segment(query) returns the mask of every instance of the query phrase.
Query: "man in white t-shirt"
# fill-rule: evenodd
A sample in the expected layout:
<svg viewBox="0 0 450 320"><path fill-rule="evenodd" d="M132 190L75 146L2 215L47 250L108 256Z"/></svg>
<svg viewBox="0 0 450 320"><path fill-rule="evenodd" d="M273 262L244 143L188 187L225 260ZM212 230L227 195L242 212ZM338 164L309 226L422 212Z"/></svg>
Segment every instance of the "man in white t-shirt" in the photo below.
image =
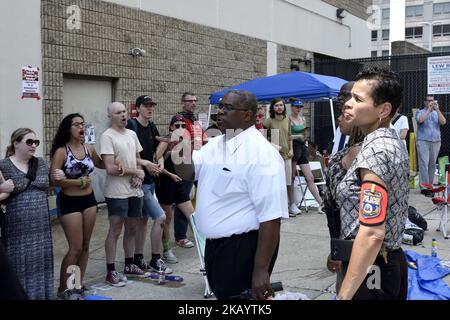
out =
<svg viewBox="0 0 450 320"><path fill-rule="evenodd" d="M396 131L399 137L403 142L406 149L406 138L409 130L409 126L407 117L403 115L402 115L397 112L394 116L391 121L392 126Z"/></svg>
<svg viewBox="0 0 450 320"><path fill-rule="evenodd" d="M133 277L145 277L146 273L134 264L135 235L138 222L142 215L143 193L141 186L146 173L137 164L147 165L138 157L142 148L135 132L126 128L127 122L127 112L125 106L119 102L113 102L108 108L108 116L111 121L111 126L101 135L101 155L107 171L105 183L104 194L108 209L109 229L105 244L107 271L106 282L114 286L124 286L126 282L126 276ZM123 241L125 260L124 276L115 270L115 262L117 242L124 224L125 228ZM121 163L122 172L117 169L116 163Z"/></svg>
<svg viewBox="0 0 450 320"><path fill-rule="evenodd" d="M195 219L199 232L207 238L205 250L205 266L208 279L214 293L219 300L237 297L245 290L251 289L253 299L266 299L274 293L270 283L270 277L277 255L280 233L280 220L288 217L286 181L283 159L278 152L255 127L257 103L255 96L250 91L234 90L227 93L222 99L219 107L223 112L219 113L217 121L219 125L224 125L227 130L226 134L212 138L199 150L194 151L191 160L188 152L183 159L184 164L176 165L176 170L184 180L198 180L198 187Z"/></svg>

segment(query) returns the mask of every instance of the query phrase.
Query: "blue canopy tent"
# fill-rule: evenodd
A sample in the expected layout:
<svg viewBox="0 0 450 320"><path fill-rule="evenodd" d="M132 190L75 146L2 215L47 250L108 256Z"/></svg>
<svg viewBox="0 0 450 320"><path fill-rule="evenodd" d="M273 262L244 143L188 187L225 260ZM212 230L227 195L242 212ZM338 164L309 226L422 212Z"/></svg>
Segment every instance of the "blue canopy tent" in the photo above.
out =
<svg viewBox="0 0 450 320"><path fill-rule="evenodd" d="M341 86L348 81L340 78L316 74L297 71L254 79L214 93L210 97L210 102L209 115L211 112L211 105L218 104L225 93L235 89L247 90L255 94L258 102L268 102L274 98L280 97L286 99L293 97L306 101L317 101L329 98L331 111L334 135L335 124L332 98L337 96Z"/></svg>

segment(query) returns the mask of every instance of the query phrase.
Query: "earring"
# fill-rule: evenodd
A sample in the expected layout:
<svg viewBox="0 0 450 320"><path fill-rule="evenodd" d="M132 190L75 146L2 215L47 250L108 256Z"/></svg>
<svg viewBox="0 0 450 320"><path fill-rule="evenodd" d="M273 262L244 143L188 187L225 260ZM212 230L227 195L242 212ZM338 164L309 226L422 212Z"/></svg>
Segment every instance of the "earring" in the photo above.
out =
<svg viewBox="0 0 450 320"><path fill-rule="evenodd" d="M381 125L381 120L382 122L381 117L379 117L378 120L378 127L382 126Z"/></svg>

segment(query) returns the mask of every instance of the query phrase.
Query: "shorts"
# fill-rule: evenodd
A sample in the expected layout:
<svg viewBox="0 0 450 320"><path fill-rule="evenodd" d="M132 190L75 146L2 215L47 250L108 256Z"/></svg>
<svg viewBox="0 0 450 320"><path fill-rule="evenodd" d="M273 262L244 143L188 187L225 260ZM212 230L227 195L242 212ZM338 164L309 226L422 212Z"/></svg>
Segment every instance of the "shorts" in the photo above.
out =
<svg viewBox="0 0 450 320"><path fill-rule="evenodd" d="M108 217L115 216L120 217L124 219L129 218L142 218L143 197L130 197L125 199L109 198L105 198L107 204L108 210Z"/></svg>
<svg viewBox="0 0 450 320"><path fill-rule="evenodd" d="M160 217L164 214L164 210L162 209L154 195L155 189L155 184L153 183L151 184L144 184L142 185L142 189L144 193L143 202L142 214L142 218L147 218L151 217L154 221Z"/></svg>
<svg viewBox="0 0 450 320"><path fill-rule="evenodd" d="M284 160L285 166L285 167L286 185L289 186L292 184L292 160L290 159L286 159L288 160Z"/></svg>
<svg viewBox="0 0 450 320"><path fill-rule="evenodd" d="M190 194L193 184L192 182L186 181L174 182L169 176L161 175L156 187L156 193L158 200L160 204L169 205L182 203L190 201Z"/></svg>
<svg viewBox="0 0 450 320"><path fill-rule="evenodd" d="M292 160L297 162L298 165L304 164L308 164L309 162L307 156L307 148L305 144L305 143L295 140L293 140L293 158Z"/></svg>
<svg viewBox="0 0 450 320"><path fill-rule="evenodd" d="M72 213L78 212L82 212L88 208L96 206L97 202L93 190L90 194L81 196L72 196L64 194L61 190L57 197L57 204L59 208L60 216Z"/></svg>

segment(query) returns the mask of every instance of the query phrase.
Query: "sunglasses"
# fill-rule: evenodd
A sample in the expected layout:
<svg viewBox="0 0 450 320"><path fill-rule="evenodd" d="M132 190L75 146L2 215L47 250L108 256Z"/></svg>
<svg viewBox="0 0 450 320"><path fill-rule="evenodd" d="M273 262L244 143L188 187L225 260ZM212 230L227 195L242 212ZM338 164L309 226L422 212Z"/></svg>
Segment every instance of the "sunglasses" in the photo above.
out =
<svg viewBox="0 0 450 320"><path fill-rule="evenodd" d="M36 146L36 147L40 145L40 140L27 139L25 142L27 146L32 146L34 143Z"/></svg>
<svg viewBox="0 0 450 320"><path fill-rule="evenodd" d="M184 124L175 124L175 128L179 129L180 128L186 128L186 125Z"/></svg>

